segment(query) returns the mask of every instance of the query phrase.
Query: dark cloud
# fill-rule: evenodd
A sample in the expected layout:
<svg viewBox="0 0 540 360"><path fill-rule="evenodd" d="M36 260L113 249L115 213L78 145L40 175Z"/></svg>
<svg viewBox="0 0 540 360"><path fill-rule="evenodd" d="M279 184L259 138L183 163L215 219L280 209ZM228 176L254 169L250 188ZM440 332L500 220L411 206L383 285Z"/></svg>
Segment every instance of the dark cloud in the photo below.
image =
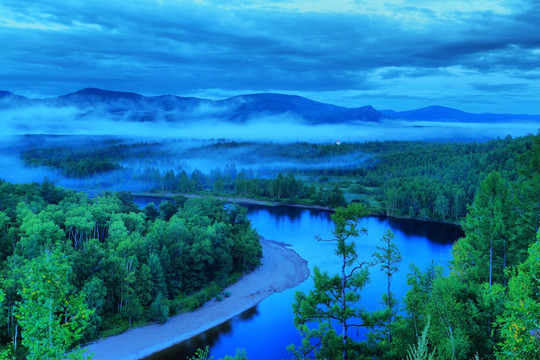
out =
<svg viewBox="0 0 540 360"><path fill-rule="evenodd" d="M470 85L475 89L483 91L498 93L501 92L521 92L527 90L528 84L524 83L504 84L498 84L478 83L474 83Z"/></svg>
<svg viewBox="0 0 540 360"><path fill-rule="evenodd" d="M441 14L420 5L392 9L395 16L380 13L301 11L286 9L277 1L262 7L262 2L245 1L229 4L220 2L152 1L96 1L88 2L53 0L34 1L24 0L4 0L0 6L0 42L3 48L0 63L0 88L17 92L34 91L61 95L87 86L152 94L193 92L198 89L250 90L261 91L277 90L306 91L371 90L391 86L391 79L403 77L413 78L449 75L445 68L460 67L481 73L502 73L521 78L531 77L539 62L540 30L538 5L524 3L509 14L498 14L491 10L464 12L454 11ZM378 83L372 80L373 72L381 72ZM487 88L474 87L481 91L493 91Z"/></svg>
<svg viewBox="0 0 540 360"><path fill-rule="evenodd" d="M395 67L397 68L390 68L383 71L380 75L382 79L393 79L403 77L407 77L416 78L430 76L444 75L448 75L448 72L443 69L437 68L401 68Z"/></svg>

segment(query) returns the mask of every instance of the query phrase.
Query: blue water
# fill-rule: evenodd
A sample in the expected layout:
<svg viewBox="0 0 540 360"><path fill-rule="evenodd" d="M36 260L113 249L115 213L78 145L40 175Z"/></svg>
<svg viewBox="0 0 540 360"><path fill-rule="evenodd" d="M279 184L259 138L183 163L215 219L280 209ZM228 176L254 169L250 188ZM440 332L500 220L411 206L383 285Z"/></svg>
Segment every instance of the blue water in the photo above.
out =
<svg viewBox="0 0 540 360"><path fill-rule="evenodd" d="M188 356L192 356L198 347L210 346L211 355L217 360L227 355L234 355L236 348L245 348L249 359L289 359L290 355L286 349L289 344L300 344L300 338L293 324L292 303L297 290L308 291L313 287L312 279L308 280L297 287L269 297L255 307L214 329L165 351L147 358L147 360L184 359ZM402 254L402 261L399 272L395 275L392 284L392 291L401 299L407 292L406 277L411 262L422 268L432 263L446 266L451 257L451 244L462 234L458 228L446 225L378 217L370 217L362 220L361 225L368 230L368 234L360 237L357 241L357 251L362 259L368 260L376 249L383 234L389 229L394 233L396 243ZM315 266L333 273L338 272L339 260L334 254L335 243L329 242L319 242L314 238L318 235L324 239L330 239L333 226L329 212L288 207L273 207L248 205L248 216L260 235L268 239L287 243L302 257L307 260L311 270ZM386 276L376 267L371 269L371 281L362 292L361 305L370 311L381 307L381 296L386 290Z"/></svg>

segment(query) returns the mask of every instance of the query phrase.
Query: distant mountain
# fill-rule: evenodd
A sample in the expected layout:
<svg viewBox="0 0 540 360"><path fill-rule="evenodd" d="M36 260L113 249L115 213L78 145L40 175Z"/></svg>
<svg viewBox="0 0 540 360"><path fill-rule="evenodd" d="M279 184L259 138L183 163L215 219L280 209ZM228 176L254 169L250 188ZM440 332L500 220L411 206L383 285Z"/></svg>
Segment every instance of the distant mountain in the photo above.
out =
<svg viewBox="0 0 540 360"><path fill-rule="evenodd" d="M500 114L484 113L482 114L470 113L455 109L441 106L431 106L414 110L398 112L391 110L383 110L379 112L389 119L419 121L455 122L476 123L492 123L526 121L540 121L540 115L512 114Z"/></svg>
<svg viewBox="0 0 540 360"><path fill-rule="evenodd" d="M0 108L2 108L6 106L10 106L14 105L19 106L26 104L27 104L32 101L31 100L23 96L17 95L12 93L8 91L4 91L0 90Z"/></svg>
<svg viewBox="0 0 540 360"><path fill-rule="evenodd" d="M364 121L377 122L385 117L370 106L355 108L347 108L315 101L298 96L267 93L237 96L230 98L216 101L191 97L182 97L167 95L147 97L136 93L111 91L92 88L87 88L76 92L53 98L45 99L29 99L24 105L43 105L51 107L74 107L81 110L81 117L88 117L94 115L102 117L108 115L119 120L142 121L190 121L210 118L214 119L240 123L263 116L271 116L282 115L303 120L310 124L337 123L348 123L356 121ZM5 97L6 101L0 102L0 108L10 108L22 106L20 101L11 101L10 96L17 96L6 92L0 92L0 98Z"/></svg>
<svg viewBox="0 0 540 360"><path fill-rule="evenodd" d="M124 101L132 104L143 101L145 97L139 94L128 92L111 91L93 88L87 88L75 92L57 97L55 100L58 104L65 105L71 105L75 104L79 106L86 104L92 105L97 103L106 104L111 104L120 101Z"/></svg>
<svg viewBox="0 0 540 360"><path fill-rule="evenodd" d="M365 121L376 122L385 117L371 106L367 106L356 108L348 108L335 105L318 102L300 96L268 93L263 93L259 94L243 95L216 102L233 109L229 117L231 120L236 119L245 120L254 114L266 114L271 115L284 114L297 115L315 124L326 123L348 123L356 121Z"/></svg>
<svg viewBox="0 0 540 360"><path fill-rule="evenodd" d="M123 120L140 121L156 121L160 120L171 121L185 120L192 117L197 113L197 108L213 102L210 100L166 95L151 97L147 97L136 93L112 91L92 88L87 88L82 90L47 100L50 106L72 106L87 111L91 114L96 112L107 113Z"/></svg>
<svg viewBox="0 0 540 360"><path fill-rule="evenodd" d="M93 88L88 88L57 97L42 99L32 99L5 91L0 91L0 110L35 106L73 108L77 119L106 119L145 122L165 121L170 122L195 122L208 119L238 123L242 123L263 117L275 117L274 121L279 122L281 117L304 122L308 124L322 124L353 123L363 121L379 123L384 118L409 121L425 121L475 123L492 123L526 121L540 121L540 115L510 114L475 114L441 106L432 106L414 110L397 112L392 110L377 111L371 106L349 108L315 101L300 96L270 93L253 94L237 96L217 101L192 97L182 97L170 95L148 96L130 92L111 91Z"/></svg>

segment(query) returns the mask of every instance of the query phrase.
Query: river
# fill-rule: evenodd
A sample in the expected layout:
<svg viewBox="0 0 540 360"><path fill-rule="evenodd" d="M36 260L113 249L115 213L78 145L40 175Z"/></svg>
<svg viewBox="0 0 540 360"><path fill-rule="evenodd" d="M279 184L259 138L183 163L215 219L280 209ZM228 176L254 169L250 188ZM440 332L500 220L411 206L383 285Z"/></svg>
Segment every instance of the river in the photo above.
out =
<svg viewBox="0 0 540 360"><path fill-rule="evenodd" d="M287 359L291 357L286 348L289 344L300 344L300 338L293 324L292 303L297 290L308 291L313 287L313 280L309 279L297 287L271 296L242 314L194 338L146 358L145 360L174 360L183 359L193 355L196 349L208 345L212 356L217 360L227 355L234 355L236 349L241 348L245 349L250 359ZM410 262L422 268L432 263L446 265L450 259L452 243L463 234L459 228L451 225L378 217L369 217L362 220L361 224L369 233L360 237L357 242L357 251L363 259L368 259L374 253L382 235L389 229L395 234L395 242L401 252L403 261L392 283L392 291L401 299L407 292L406 278ZM335 243L330 242L319 242L314 239L317 234L324 239L330 239L333 226L329 212L324 211L281 206L274 207L255 205L247 205L249 218L260 235L268 239L287 243L302 257L308 261L311 270L315 266L333 273L337 272L339 261L334 254ZM371 269L371 281L362 291L361 305L370 311L381 307L381 297L386 288L386 279L380 269L375 267ZM140 206L149 199L135 199Z"/></svg>

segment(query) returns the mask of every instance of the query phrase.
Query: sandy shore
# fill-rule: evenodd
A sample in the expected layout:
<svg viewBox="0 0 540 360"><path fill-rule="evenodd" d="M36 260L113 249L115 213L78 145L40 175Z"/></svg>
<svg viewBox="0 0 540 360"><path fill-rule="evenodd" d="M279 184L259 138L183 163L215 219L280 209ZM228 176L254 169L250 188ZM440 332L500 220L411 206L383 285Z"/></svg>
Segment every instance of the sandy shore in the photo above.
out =
<svg viewBox="0 0 540 360"><path fill-rule="evenodd" d="M297 253L277 242L261 239L263 250L262 264L259 268L228 288L231 296L220 301L213 300L194 312L181 314L171 318L163 325L154 324L131 330L122 334L95 342L86 347L86 354L94 353L93 360L133 360L140 359L188 339L228 320L257 304L270 295L296 286L308 278L309 272L306 261L300 257Z"/></svg>

